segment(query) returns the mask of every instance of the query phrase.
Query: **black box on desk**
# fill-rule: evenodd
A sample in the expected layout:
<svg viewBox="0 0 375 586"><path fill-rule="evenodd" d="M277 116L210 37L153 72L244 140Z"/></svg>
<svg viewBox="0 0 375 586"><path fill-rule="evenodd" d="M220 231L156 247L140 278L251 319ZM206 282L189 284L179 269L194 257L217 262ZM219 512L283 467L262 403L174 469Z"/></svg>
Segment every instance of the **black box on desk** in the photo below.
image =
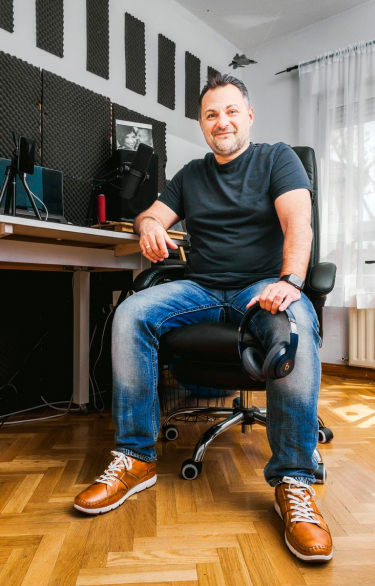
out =
<svg viewBox="0 0 375 586"><path fill-rule="evenodd" d="M135 198L130 201L120 197L120 195L124 180L123 177L116 177L116 170L126 164L131 164L135 156L136 151L124 149L118 149L114 153L107 165L105 173L113 172L114 178L102 188L102 192L106 197L106 219L110 221L132 220L143 211L151 206L158 197L158 157L157 153L153 153L147 172L148 177L141 185Z"/></svg>

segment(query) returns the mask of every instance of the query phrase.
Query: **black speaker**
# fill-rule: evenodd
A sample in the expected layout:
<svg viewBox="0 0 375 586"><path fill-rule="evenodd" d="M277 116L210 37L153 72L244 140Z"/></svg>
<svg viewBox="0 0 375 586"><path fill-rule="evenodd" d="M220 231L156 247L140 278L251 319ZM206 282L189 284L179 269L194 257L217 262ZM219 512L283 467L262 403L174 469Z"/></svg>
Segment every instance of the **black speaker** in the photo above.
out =
<svg viewBox="0 0 375 586"><path fill-rule="evenodd" d="M114 179L102 187L101 191L106 197L106 219L110 221L132 220L139 214L151 206L158 197L158 157L157 153L153 153L147 172L148 176L141 185L134 199L128 200L120 197L120 193L126 182L126 174L122 177L116 177L116 170L127 164L130 166L137 152L125 149L117 149L109 160L105 172L106 174L113 173Z"/></svg>

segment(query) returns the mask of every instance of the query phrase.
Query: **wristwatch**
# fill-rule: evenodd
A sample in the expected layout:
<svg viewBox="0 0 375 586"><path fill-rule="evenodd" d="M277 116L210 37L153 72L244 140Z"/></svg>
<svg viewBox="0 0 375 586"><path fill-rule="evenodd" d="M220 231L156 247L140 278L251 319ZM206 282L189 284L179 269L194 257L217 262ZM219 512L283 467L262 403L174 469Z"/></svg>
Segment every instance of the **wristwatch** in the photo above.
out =
<svg viewBox="0 0 375 586"><path fill-rule="evenodd" d="M288 275L284 275L278 279L281 281L285 281L289 283L295 287L297 289L301 291L304 287L305 283L301 278L294 274L290 274Z"/></svg>

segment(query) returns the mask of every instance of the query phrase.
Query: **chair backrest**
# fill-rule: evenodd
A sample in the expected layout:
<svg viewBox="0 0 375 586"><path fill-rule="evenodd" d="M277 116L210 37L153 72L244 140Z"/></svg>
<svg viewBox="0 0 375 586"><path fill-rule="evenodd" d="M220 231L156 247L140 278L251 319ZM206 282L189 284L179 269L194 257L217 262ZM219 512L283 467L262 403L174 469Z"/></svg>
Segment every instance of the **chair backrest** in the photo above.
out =
<svg viewBox="0 0 375 586"><path fill-rule="evenodd" d="M318 198L318 184L316 160L314 150L310 147L304 147L298 146L292 148L300 159L307 173L311 187L311 202L312 206L311 223L313 234L312 246L309 264L305 280L309 284L310 273L313 266L319 263L320 255L320 236L319 221ZM183 266L178 266L180 261L168 260L158 263L153 267L142 272L135 280L133 284L134 291L140 290L166 282L182 278L184 271ZM303 292L311 299L310 290L306 284Z"/></svg>
<svg viewBox="0 0 375 586"><path fill-rule="evenodd" d="M312 248L308 270L306 277L306 282L308 282L308 277L313 266L319 262L320 256L320 235L319 220L318 197L318 183L316 159L314 150L310 147L298 147L292 147L293 149L299 157L307 173L311 187L311 202L312 206L311 223L313 234Z"/></svg>

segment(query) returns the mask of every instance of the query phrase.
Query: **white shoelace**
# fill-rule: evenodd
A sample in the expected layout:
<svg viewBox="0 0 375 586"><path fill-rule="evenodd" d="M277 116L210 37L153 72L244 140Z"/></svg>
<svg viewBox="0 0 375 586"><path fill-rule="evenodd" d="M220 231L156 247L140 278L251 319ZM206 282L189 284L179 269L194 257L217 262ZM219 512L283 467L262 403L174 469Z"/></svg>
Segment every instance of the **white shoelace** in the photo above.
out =
<svg viewBox="0 0 375 586"><path fill-rule="evenodd" d="M114 481L118 480L117 473L122 471L122 464L129 471L132 467L132 460L126 455L120 452L114 451L110 453L116 457L114 459L109 466L105 471L100 477L100 478L95 480L95 482L102 483L112 486Z"/></svg>
<svg viewBox="0 0 375 586"><path fill-rule="evenodd" d="M282 482L289 484L289 488L286 489L287 495L291 504L292 504L291 508L293 511L291 519L292 522L299 521L317 524L320 524L320 520L316 518L316 513L312 506L310 499L310 497L315 495L314 489L309 485L297 481L290 477L284 477ZM303 494L305 490L310 494Z"/></svg>

